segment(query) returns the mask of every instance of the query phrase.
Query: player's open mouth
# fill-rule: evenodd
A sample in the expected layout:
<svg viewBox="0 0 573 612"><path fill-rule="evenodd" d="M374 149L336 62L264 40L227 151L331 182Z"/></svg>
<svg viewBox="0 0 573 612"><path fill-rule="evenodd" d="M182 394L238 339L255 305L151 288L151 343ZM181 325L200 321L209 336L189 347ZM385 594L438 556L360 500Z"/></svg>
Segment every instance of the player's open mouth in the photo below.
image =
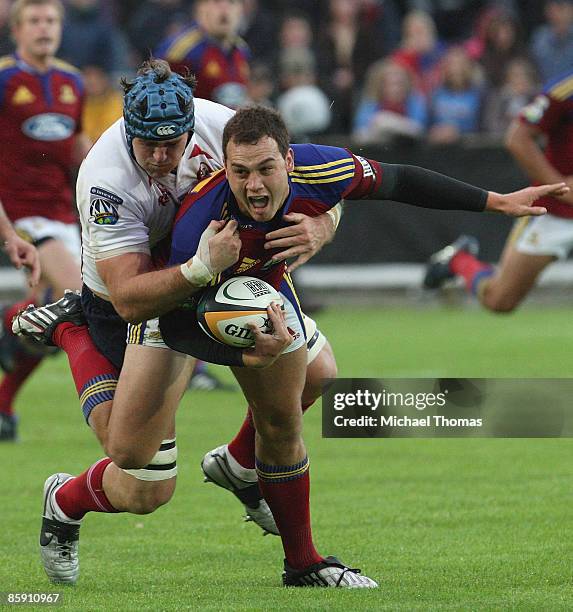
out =
<svg viewBox="0 0 573 612"><path fill-rule="evenodd" d="M254 197L248 197L249 205L256 209L262 209L266 207L269 202L269 196L256 196Z"/></svg>

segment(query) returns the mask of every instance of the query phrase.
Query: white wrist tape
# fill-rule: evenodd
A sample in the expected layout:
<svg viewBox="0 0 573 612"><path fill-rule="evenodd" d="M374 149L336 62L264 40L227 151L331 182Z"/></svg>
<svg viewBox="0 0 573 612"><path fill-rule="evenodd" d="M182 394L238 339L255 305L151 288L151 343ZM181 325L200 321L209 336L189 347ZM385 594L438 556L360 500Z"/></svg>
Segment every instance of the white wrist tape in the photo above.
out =
<svg viewBox="0 0 573 612"><path fill-rule="evenodd" d="M181 264L180 269L183 276L189 283L197 287L202 287L207 285L212 279L213 275L207 267L196 254L191 261L190 267L187 262Z"/></svg>
<svg viewBox="0 0 573 612"><path fill-rule="evenodd" d="M342 202L339 202L336 206L330 209L326 212L332 220L335 231L336 230L340 221L342 214Z"/></svg>
<svg viewBox="0 0 573 612"><path fill-rule="evenodd" d="M208 227L204 231L201 236L196 253L191 260L191 266L186 262L181 265L181 273L188 282L195 286L204 287L212 280L215 275L212 269L209 248L209 239L216 235L216 231Z"/></svg>

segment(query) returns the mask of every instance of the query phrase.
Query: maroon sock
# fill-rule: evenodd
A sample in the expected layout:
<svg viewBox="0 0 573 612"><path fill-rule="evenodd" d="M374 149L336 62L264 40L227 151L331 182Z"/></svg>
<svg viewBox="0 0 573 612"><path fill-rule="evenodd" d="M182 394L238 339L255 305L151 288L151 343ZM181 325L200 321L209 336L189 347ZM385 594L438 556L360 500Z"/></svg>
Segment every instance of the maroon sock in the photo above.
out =
<svg viewBox="0 0 573 612"><path fill-rule="evenodd" d="M233 439L228 445L228 450L232 456L243 468L251 469L255 469L255 437L256 431L254 425L250 406L249 406L243 423L239 431Z"/></svg>
<svg viewBox="0 0 573 612"><path fill-rule="evenodd" d="M480 261L476 257L465 251L461 251L452 258L450 265L450 270L455 274L463 277L468 291L475 294L477 290L477 285L476 281L489 276L493 273L493 267L489 264Z"/></svg>
<svg viewBox="0 0 573 612"><path fill-rule="evenodd" d="M53 342L67 353L70 367L86 422L92 409L100 403L113 399L119 373L117 369L106 357L101 354L93 342L86 325L77 326L71 323L63 323L58 325L53 335Z"/></svg>
<svg viewBox="0 0 573 612"><path fill-rule="evenodd" d="M20 311L24 310L27 306L33 302L29 297L23 300L14 304L5 310L3 318L4 327L11 332L12 328L12 320Z"/></svg>
<svg viewBox="0 0 573 612"><path fill-rule="evenodd" d="M244 468L251 469L255 469L255 436L256 432L252 416L251 408L248 406L247 414L239 431L233 439L228 445L228 450L234 459ZM301 406L303 414L314 402Z"/></svg>
<svg viewBox="0 0 573 612"><path fill-rule="evenodd" d="M15 367L11 372L6 374L0 384L0 413L7 415L13 415L13 403L17 394L25 382L42 360L44 356L30 355L18 355Z"/></svg>
<svg viewBox="0 0 573 612"><path fill-rule="evenodd" d="M80 475L66 482L56 493L56 501L63 512L71 519L80 520L88 511L110 513L121 512L112 506L104 492L102 485L104 470L113 461L108 457L101 459Z"/></svg>
<svg viewBox="0 0 573 612"><path fill-rule="evenodd" d="M271 510L280 533L287 563L294 569L303 569L324 559L316 550L313 543L310 520L310 483L308 467L308 457L299 463L291 466L279 466L263 464L257 458L256 465L260 489Z"/></svg>

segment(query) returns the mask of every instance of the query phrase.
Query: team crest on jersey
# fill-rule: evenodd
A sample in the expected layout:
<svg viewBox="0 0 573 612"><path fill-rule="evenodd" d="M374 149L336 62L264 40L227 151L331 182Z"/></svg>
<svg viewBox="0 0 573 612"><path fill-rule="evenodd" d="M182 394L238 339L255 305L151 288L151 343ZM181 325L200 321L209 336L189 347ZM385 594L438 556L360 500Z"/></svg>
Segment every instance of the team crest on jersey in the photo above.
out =
<svg viewBox="0 0 573 612"><path fill-rule="evenodd" d="M77 97L72 87L67 84L61 85L59 96L59 101L65 104L72 104L77 102Z"/></svg>
<svg viewBox="0 0 573 612"><path fill-rule="evenodd" d="M207 163L203 162L201 162L197 171L197 178L198 182L202 181L211 175L213 171Z"/></svg>
<svg viewBox="0 0 573 612"><path fill-rule="evenodd" d="M34 95L26 86L20 85L16 90L13 95L11 100L14 105L21 105L33 103L37 99Z"/></svg>
<svg viewBox="0 0 573 612"><path fill-rule="evenodd" d="M122 204L123 200L115 194L99 187L92 187L90 190L90 213L89 222L99 225L115 225L119 219L118 206Z"/></svg>
<svg viewBox="0 0 573 612"><path fill-rule="evenodd" d="M26 120L22 125L22 132L27 136L35 140L46 141L59 141L64 140L70 137L74 134L76 124L73 118L59 113L43 113L45 114L36 115Z"/></svg>
<svg viewBox="0 0 573 612"><path fill-rule="evenodd" d="M222 74L222 69L220 65L216 60L212 60L207 63L205 70L205 74L210 78L217 78Z"/></svg>
<svg viewBox="0 0 573 612"><path fill-rule="evenodd" d="M529 104L522 110L522 114L529 123L534 124L539 122L542 118L545 111L548 107L550 103L549 99L543 95L538 96Z"/></svg>

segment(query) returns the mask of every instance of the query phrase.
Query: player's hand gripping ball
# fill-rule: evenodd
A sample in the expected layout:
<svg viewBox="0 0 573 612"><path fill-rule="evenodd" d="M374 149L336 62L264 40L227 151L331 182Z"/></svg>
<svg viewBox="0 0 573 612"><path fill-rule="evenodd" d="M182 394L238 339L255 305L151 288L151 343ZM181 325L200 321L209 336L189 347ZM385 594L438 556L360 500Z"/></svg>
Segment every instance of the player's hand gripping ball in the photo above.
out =
<svg viewBox="0 0 573 612"><path fill-rule="evenodd" d="M273 301L284 309L284 302L278 291L264 281L257 278L245 276L239 276L231 278L219 285L206 289L200 297L197 308L197 318L200 326L207 335L217 341L235 347L244 348L254 346L254 337L252 331L247 327L247 323L253 323L264 333L272 333L272 328L268 319L267 308Z"/></svg>

